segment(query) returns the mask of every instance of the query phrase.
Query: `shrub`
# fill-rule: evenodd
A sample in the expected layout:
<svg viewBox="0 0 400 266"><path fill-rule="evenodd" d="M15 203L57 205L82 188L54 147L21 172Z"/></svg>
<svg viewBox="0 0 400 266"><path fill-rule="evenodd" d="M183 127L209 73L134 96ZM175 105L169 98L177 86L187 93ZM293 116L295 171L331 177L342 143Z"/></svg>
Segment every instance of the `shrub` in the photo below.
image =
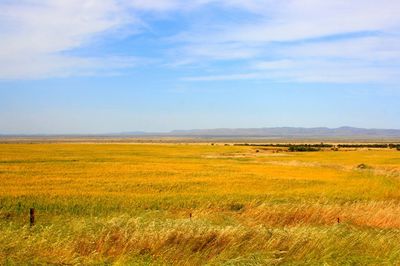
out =
<svg viewBox="0 0 400 266"><path fill-rule="evenodd" d="M244 208L244 204L238 203L232 203L231 205L230 203L229 209L232 211L239 211L243 209Z"/></svg>
<svg viewBox="0 0 400 266"><path fill-rule="evenodd" d="M356 167L359 169L366 169L370 167L363 163L361 164L360 164Z"/></svg>
<svg viewBox="0 0 400 266"><path fill-rule="evenodd" d="M309 145L291 145L293 146L289 146L289 151L294 152L307 152L318 151L321 149L319 148L313 147Z"/></svg>

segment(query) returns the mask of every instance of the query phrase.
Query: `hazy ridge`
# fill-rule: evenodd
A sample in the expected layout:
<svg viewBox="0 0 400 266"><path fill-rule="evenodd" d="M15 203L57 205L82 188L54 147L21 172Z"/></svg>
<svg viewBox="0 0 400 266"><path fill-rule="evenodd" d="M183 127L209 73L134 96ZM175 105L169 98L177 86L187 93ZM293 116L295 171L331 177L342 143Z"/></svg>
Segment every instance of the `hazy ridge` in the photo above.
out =
<svg viewBox="0 0 400 266"><path fill-rule="evenodd" d="M279 138L292 137L368 137L377 138L400 137L400 130L396 129L369 129L350 127L329 128L323 127L310 128L296 127L273 127L269 128L234 128L236 129L229 128L207 129L179 130L175 130L165 134L165 135L178 136L190 136L229 137L275 137Z"/></svg>
<svg viewBox="0 0 400 266"><path fill-rule="evenodd" d="M0 134L0 137L6 138L9 137L174 137L215 138L245 138L247 137L279 139L304 138L316 139L321 138L345 138L354 139L358 138L363 139L395 139L400 138L400 129L370 129L351 127L328 128L324 127L307 128L299 127L268 127L264 128L227 128L205 129L179 130L175 130L168 132L146 132L142 131L96 134Z"/></svg>

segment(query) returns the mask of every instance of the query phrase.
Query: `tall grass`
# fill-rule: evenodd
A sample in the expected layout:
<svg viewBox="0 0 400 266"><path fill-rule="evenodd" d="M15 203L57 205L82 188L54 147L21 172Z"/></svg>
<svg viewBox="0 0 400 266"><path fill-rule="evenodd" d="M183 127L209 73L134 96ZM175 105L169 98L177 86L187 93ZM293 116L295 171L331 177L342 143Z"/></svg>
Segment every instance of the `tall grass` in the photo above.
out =
<svg viewBox="0 0 400 266"><path fill-rule="evenodd" d="M287 265L305 264L352 265L394 265L400 263L400 154L395 150L322 151L310 153L275 153L271 150L256 151L256 147L207 145L55 144L1 144L0 152L0 264L20 265L27 264L41 264L192 265ZM30 207L36 208L36 226L29 227L28 214ZM361 163L369 166L363 169L357 168Z"/></svg>

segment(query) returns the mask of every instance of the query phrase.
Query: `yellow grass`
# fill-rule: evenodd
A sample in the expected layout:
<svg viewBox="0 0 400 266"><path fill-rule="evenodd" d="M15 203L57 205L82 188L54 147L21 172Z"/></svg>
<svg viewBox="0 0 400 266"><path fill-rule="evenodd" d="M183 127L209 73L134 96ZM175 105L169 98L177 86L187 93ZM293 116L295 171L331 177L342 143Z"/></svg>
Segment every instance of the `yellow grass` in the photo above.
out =
<svg viewBox="0 0 400 266"><path fill-rule="evenodd" d="M400 152L391 149L311 152L305 153L275 152L271 149L241 146L178 144L147 145L143 144L0 144L0 264L110 264L209 265L317 264L340 265L344 264L381 265L400 264ZM32 206L36 209L37 221L35 227L29 228L29 210ZM368 165L364 170L357 167L361 163Z"/></svg>

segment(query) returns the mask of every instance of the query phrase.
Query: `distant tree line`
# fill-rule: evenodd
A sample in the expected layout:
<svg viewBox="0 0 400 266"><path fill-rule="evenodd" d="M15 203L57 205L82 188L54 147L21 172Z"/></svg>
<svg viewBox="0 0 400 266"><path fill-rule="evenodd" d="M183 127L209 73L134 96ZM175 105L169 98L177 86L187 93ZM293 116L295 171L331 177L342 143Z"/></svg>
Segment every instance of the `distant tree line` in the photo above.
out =
<svg viewBox="0 0 400 266"><path fill-rule="evenodd" d="M395 148L399 149L400 148L400 144L338 144L337 147L340 148L391 148L391 149Z"/></svg>
<svg viewBox="0 0 400 266"><path fill-rule="evenodd" d="M336 148L387 148L400 150L400 144L392 144L394 143L388 144L339 144L335 146L335 145L331 144L327 144L320 142L322 143L316 144L298 144L300 145L294 144L254 144L244 143L234 144L234 146L244 146L265 147L288 148L290 152L291 151L317 151L321 149L322 148L332 148L336 150L338 149Z"/></svg>
<svg viewBox="0 0 400 266"><path fill-rule="evenodd" d="M272 147L285 148L289 148L293 146L315 147L316 148L331 148L335 146L331 144L326 144L322 143L318 144L304 144L300 145L288 144L251 144L245 143L243 144L233 144L236 146L246 146L265 147Z"/></svg>
<svg viewBox="0 0 400 266"><path fill-rule="evenodd" d="M398 150L400 150L400 144L389 144L389 148L393 149L396 148Z"/></svg>
<svg viewBox="0 0 400 266"><path fill-rule="evenodd" d="M319 146L311 145L307 145L307 144L305 145L293 145L289 146L289 151L294 152L308 152L319 151L321 150Z"/></svg>

